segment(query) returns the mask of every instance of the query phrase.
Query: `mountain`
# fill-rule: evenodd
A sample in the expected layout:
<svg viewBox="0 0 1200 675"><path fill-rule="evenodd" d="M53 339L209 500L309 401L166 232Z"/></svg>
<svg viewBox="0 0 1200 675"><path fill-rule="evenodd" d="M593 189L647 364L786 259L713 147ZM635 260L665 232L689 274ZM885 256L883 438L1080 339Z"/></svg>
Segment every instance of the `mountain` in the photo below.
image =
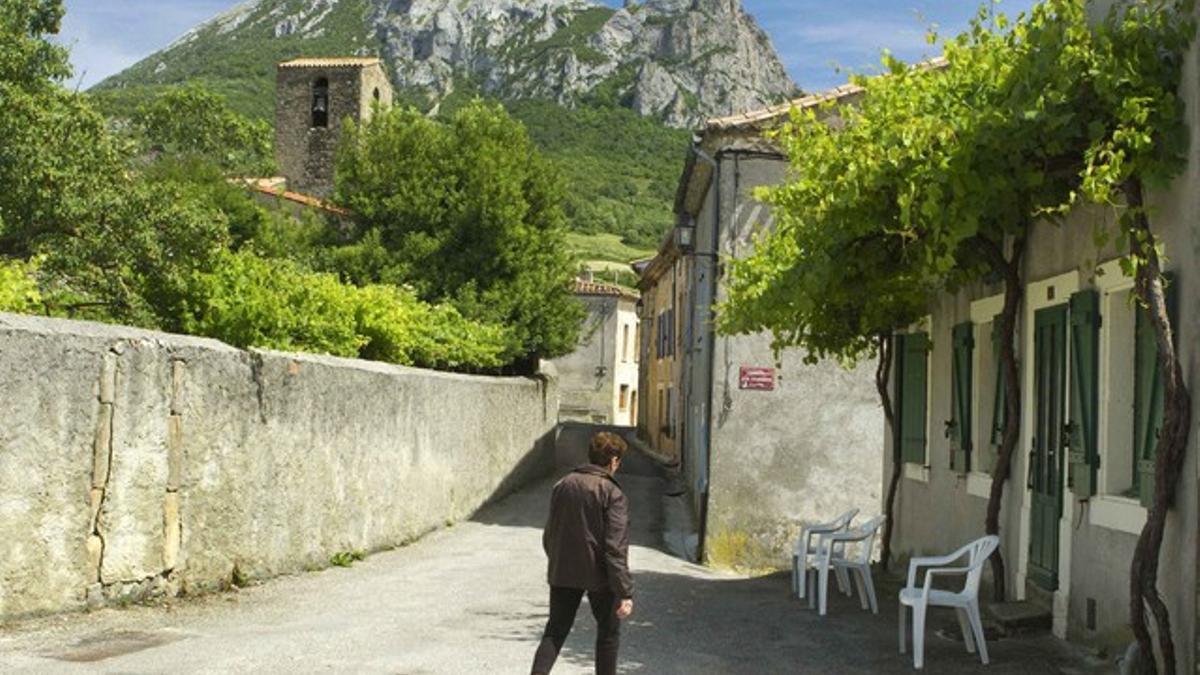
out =
<svg viewBox="0 0 1200 675"><path fill-rule="evenodd" d="M248 0L187 33L165 49L98 85L99 90L201 79L223 83L248 112L269 113L274 63L291 57L325 55L378 55L385 59L397 90L418 106L429 110L458 94L482 94L503 99L548 99L569 107L597 103L617 104L677 127L690 126L705 118L770 105L797 91L766 35L737 0L629 0L618 10L591 0Z"/></svg>
<svg viewBox="0 0 1200 675"><path fill-rule="evenodd" d="M652 249L672 222L671 200L691 128L704 118L762 107L797 94L767 35L736 0L629 0L618 10L591 0L248 0L187 32L174 43L91 89L110 111L128 111L163 86L196 81L227 97L235 109L255 117L273 120L275 63L300 56L372 55L384 58L400 101L434 114L446 114L478 95L500 100L526 125L541 148L562 165L569 185L566 207L574 228L580 233L617 234L629 244Z"/></svg>

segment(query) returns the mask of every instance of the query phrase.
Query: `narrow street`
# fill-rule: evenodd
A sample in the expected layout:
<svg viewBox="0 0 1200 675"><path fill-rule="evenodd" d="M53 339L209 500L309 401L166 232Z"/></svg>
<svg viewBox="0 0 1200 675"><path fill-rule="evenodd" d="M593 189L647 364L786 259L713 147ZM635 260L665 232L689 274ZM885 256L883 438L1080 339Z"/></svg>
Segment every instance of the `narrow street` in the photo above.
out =
<svg viewBox="0 0 1200 675"><path fill-rule="evenodd" d="M393 674L526 673L546 615L546 593L540 535L550 483L545 481L481 512L475 520L437 532L409 547L374 555L348 569L338 568L272 581L235 592L174 602L167 605L48 618L0 627L0 673L389 673ZM828 617L823 619L789 596L786 575L755 579L714 573L660 551L663 481L634 461L631 474L622 476L635 518L632 557L637 587L636 612L623 633L623 673L912 673L910 658L896 653L894 589L881 583L881 612L877 617L861 611L856 601L834 593ZM927 673L1049 673L1095 672L1062 644L1048 637L991 642L992 665L985 669L957 643L934 634L927 645ZM591 617L582 607L580 618L555 672L571 674L591 673ZM953 617L934 617L934 628L953 625Z"/></svg>

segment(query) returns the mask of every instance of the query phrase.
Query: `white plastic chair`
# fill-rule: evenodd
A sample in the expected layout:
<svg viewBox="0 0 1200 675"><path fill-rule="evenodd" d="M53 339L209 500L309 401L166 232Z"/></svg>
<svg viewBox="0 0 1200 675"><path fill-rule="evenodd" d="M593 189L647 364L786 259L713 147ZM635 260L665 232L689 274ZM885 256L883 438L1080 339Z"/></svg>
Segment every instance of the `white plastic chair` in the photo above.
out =
<svg viewBox="0 0 1200 675"><path fill-rule="evenodd" d="M869 609L874 613L878 614L878 605L870 569L870 564L875 538L879 529L885 520L885 516L880 515L856 527L850 528L845 531L826 534L821 537L820 551L817 556L818 577L816 590L819 594L819 615L826 615L829 569L833 568L845 593L850 594L848 578L855 572L863 610ZM853 554L846 549L852 544L857 545Z"/></svg>
<svg viewBox="0 0 1200 675"><path fill-rule="evenodd" d="M985 638L982 627L978 601L978 592L984 564L999 544L998 536L990 535L974 541L947 556L939 557L914 558L910 560L906 587L900 591L899 624L900 653L904 655L906 648L906 607L911 607L913 614L913 657L915 669L922 669L924 660L924 633L927 609L932 606L949 607L955 609L968 653L975 653L977 644L981 662L986 666L989 662ZM935 576L966 575L966 581L962 590L957 592L932 589ZM915 586L917 570L921 567L931 567L925 573L923 587ZM964 558L968 559L964 567L938 567Z"/></svg>
<svg viewBox="0 0 1200 675"><path fill-rule="evenodd" d="M793 550L792 589L797 598L804 599L808 582L808 572L811 566L810 556L814 557L818 554L821 541L821 535L839 532L847 528L859 510L855 508L842 514L832 521L824 523L806 525L802 527L800 535ZM839 584L846 583L839 575ZM847 588L843 585L843 591Z"/></svg>

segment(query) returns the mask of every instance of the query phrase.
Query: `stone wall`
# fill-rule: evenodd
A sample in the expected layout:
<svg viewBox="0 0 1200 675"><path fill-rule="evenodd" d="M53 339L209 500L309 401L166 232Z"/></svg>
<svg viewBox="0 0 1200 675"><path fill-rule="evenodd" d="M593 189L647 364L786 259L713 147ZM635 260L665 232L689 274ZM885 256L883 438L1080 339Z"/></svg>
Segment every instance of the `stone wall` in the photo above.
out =
<svg viewBox="0 0 1200 675"><path fill-rule="evenodd" d="M238 350L214 341L84 323L0 314L0 388L4 391L0 449L0 619L83 608L95 604L221 589L234 582L324 567L335 552L355 550L372 551L402 545L443 524L469 516L483 504L551 471L557 390L552 381L461 376L330 357Z"/></svg>

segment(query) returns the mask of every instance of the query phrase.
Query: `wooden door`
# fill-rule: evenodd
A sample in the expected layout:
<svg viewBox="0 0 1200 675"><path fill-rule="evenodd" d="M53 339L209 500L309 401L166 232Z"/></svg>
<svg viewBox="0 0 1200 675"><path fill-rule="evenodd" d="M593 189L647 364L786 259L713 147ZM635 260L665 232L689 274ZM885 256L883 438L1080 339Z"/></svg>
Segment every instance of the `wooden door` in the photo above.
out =
<svg viewBox="0 0 1200 675"><path fill-rule="evenodd" d="M1067 339L1068 320L1067 305L1063 305L1038 311L1035 316L1034 383L1034 434L1028 469L1028 484L1032 492L1029 579L1049 592L1057 589L1059 558L1059 523L1063 509L1064 430L1066 421Z"/></svg>

